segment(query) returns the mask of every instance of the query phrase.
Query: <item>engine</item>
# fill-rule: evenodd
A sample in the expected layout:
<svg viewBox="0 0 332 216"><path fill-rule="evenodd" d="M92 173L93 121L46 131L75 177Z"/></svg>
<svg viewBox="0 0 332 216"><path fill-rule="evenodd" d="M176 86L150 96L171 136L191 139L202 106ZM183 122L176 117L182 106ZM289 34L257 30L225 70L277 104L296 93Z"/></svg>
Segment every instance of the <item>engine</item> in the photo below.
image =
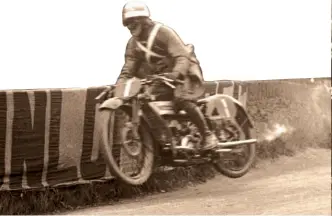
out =
<svg viewBox="0 0 332 216"><path fill-rule="evenodd" d="M179 118L175 119L170 118L166 118L168 126L171 130L173 136L172 139L172 146L178 148L176 149L191 150L197 149L200 147L203 137L200 133L196 125L186 118ZM240 131L236 125L233 121L224 119L219 119L221 120L216 120L210 121L211 130L215 133L218 138L219 142L235 141L240 139Z"/></svg>
<svg viewBox="0 0 332 216"><path fill-rule="evenodd" d="M186 119L166 119L167 123L168 121L168 126L171 130L173 135L172 140L172 146L177 148L178 149L182 149L193 150L199 148L199 146L202 140L202 137L196 125Z"/></svg>

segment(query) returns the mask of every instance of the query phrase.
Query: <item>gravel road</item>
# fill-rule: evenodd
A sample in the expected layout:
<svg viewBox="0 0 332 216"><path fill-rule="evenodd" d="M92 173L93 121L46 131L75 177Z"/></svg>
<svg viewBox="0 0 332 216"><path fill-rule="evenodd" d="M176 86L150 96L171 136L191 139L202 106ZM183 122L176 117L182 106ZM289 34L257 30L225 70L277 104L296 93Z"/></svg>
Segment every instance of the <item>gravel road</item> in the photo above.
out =
<svg viewBox="0 0 332 216"><path fill-rule="evenodd" d="M268 162L264 162L259 164L258 168L253 170L245 176L239 179L230 179L220 175L204 184L199 185L178 190L174 192L162 193L146 197L129 200L123 200L113 205L109 205L82 209L70 212L65 214L72 215L115 215L124 214L128 215L147 214L243 214L317 214L331 215L331 150L321 149L311 149L292 157L283 157L272 163Z"/></svg>

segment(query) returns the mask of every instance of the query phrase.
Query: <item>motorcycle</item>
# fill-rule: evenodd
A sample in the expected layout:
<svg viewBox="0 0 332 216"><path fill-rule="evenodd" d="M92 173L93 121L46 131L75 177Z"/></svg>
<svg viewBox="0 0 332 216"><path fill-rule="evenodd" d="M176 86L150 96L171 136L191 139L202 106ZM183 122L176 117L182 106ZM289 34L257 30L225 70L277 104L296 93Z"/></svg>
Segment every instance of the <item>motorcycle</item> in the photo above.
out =
<svg viewBox="0 0 332 216"><path fill-rule="evenodd" d="M132 185L141 185L147 181L156 168L163 166L173 167L209 163L213 165L217 171L230 178L239 178L246 174L250 169L255 159L257 141L254 137L254 126L246 111L239 101L230 96L223 94L217 94L197 100L196 103L203 112L211 130L218 138L219 142L217 148L207 151L200 150L205 137L199 133L197 127L183 110L175 110L172 101L157 101L155 97L151 92L151 85L155 82L162 82L170 88L176 89L176 85L183 85L183 80L172 80L161 75L152 75L145 79L131 78L125 82L109 86L96 97L100 105L98 109L99 115L98 124L101 135L101 148L103 157L111 172L114 176L123 182ZM128 167L124 166L132 160L134 165Z"/></svg>

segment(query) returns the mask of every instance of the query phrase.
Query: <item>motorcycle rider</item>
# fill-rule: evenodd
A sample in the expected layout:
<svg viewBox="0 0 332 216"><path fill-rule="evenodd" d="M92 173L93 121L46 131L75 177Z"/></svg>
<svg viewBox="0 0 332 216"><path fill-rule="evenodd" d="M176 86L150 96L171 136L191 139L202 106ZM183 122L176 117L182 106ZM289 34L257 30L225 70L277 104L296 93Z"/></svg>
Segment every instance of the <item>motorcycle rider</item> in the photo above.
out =
<svg viewBox="0 0 332 216"><path fill-rule="evenodd" d="M173 100L177 110L184 110L191 118L193 122L198 128L200 132L204 137L205 141L202 150L207 150L215 148L218 142L217 137L210 130L203 114L199 108L192 101L201 96L204 92L202 72L197 59L194 53L194 49L193 45L185 45L175 31L169 27L157 22L153 22L150 18L150 11L145 3L133 1L125 4L123 8L122 15L123 26L127 27L132 35L127 44L125 52L125 62L116 83L122 82L127 79L133 77L143 78L150 74L161 74L171 79L185 79L185 85L179 85L174 91L170 88L164 85L156 84L154 87L153 93L158 95L157 100ZM203 89L203 92L198 90Z"/></svg>

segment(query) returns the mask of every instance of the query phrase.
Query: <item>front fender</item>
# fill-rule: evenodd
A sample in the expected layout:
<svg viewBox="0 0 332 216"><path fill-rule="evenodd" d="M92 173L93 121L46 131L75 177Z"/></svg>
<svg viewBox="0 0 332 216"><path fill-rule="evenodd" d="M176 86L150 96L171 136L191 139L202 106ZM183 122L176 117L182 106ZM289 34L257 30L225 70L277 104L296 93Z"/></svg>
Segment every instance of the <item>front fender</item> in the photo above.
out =
<svg viewBox="0 0 332 216"><path fill-rule="evenodd" d="M106 109L111 109L113 110L118 108L123 105L123 100L115 97L108 99L102 103L99 107L99 110Z"/></svg>

